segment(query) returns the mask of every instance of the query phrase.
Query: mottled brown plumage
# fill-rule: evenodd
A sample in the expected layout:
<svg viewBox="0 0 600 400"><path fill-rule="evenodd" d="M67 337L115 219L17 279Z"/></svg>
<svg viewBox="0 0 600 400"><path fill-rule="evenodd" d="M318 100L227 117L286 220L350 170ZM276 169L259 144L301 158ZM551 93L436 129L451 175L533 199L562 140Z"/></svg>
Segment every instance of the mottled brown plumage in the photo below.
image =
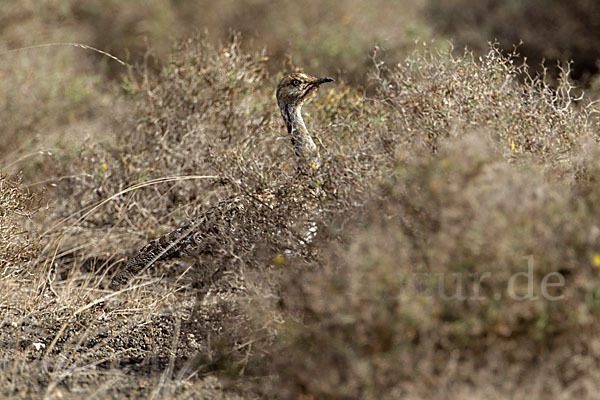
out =
<svg viewBox="0 0 600 400"><path fill-rule="evenodd" d="M112 287L117 289L143 270L158 261L180 256L209 253L219 247L220 238L240 227L235 225L254 226L256 221L250 221L249 207L272 209L281 198L282 188L271 188L252 195L239 195L224 199L196 218L179 228L156 239L144 246L128 263L123 270L113 278ZM303 73L294 73L285 76L279 83L276 96L280 111L293 145L295 153L301 165L312 169L320 167L320 159L317 147L308 132L301 115L302 105L316 94L319 86L324 83L333 81L333 78L316 78ZM314 193L306 193L307 196L288 196L289 201L294 202L303 197L314 198ZM306 205L300 205L299 209L308 214L313 207Z"/></svg>
<svg viewBox="0 0 600 400"><path fill-rule="evenodd" d="M294 73L284 77L280 82L277 89L277 99L281 114L284 120L296 154L303 162L307 162L309 166L316 167L320 166L320 159L317 147L308 132L301 115L301 109L304 103L314 97L320 85L324 83L333 81L332 77L318 78L307 75L303 73Z"/></svg>

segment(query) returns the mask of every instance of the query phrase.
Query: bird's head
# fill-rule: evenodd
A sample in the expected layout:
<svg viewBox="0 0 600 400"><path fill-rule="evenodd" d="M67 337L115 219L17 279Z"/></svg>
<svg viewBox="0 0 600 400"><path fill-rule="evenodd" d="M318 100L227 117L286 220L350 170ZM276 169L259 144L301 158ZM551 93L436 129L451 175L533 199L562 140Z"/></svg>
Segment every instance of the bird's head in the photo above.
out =
<svg viewBox="0 0 600 400"><path fill-rule="evenodd" d="M286 75L280 82L277 88L277 100L280 107L290 106L295 109L302 105L306 101L313 97L321 84L334 81L334 79L328 77L320 78L315 77L302 73L291 73L293 74Z"/></svg>

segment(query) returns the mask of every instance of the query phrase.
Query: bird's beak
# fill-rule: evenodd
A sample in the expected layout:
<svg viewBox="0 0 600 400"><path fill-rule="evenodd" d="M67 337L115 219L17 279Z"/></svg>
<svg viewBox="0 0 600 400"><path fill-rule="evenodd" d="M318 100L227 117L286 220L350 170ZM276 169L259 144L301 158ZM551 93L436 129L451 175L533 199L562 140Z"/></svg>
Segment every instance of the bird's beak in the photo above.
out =
<svg viewBox="0 0 600 400"><path fill-rule="evenodd" d="M334 79L329 77L324 77L322 78L318 78L309 83L306 88L302 96L303 100L304 99L308 98L308 96L314 95L318 89L321 84L334 81Z"/></svg>
<svg viewBox="0 0 600 400"><path fill-rule="evenodd" d="M328 77L324 77L322 78L318 78L315 82L314 80L314 85L318 86L324 83L332 82L335 80L332 78Z"/></svg>

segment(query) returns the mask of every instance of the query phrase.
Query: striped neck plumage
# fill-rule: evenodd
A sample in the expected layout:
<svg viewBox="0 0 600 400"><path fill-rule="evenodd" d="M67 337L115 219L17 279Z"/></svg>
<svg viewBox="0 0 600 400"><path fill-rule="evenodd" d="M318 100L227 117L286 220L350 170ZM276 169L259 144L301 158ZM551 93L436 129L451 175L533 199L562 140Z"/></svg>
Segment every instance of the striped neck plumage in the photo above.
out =
<svg viewBox="0 0 600 400"><path fill-rule="evenodd" d="M301 114L301 109L304 103L314 97L320 85L334 80L328 77L320 78L314 77L301 72L297 72L284 76L279 83L276 92L276 98L296 155L301 162L301 165L306 165L312 168L318 168L320 165L320 159L317 146L309 134Z"/></svg>
<svg viewBox="0 0 600 400"><path fill-rule="evenodd" d="M318 150L312 138L309 134L305 124L303 120L301 112L302 104L293 105L293 104L279 103L281 112L296 155L299 159L306 163L313 168L317 168L320 164L320 158Z"/></svg>

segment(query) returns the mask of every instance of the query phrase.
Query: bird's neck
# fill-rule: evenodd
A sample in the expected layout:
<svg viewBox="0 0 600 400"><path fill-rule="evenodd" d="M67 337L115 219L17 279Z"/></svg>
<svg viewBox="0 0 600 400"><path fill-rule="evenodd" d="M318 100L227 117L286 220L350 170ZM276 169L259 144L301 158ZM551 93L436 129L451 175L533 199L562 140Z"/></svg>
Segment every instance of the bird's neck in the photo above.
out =
<svg viewBox="0 0 600 400"><path fill-rule="evenodd" d="M296 154L300 160L307 163L311 168L317 168L320 164L320 158L317 147L309 134L301 114L302 103L296 106L289 104L284 104L280 106L282 112L282 116L286 124L287 130L290 135L292 144Z"/></svg>

